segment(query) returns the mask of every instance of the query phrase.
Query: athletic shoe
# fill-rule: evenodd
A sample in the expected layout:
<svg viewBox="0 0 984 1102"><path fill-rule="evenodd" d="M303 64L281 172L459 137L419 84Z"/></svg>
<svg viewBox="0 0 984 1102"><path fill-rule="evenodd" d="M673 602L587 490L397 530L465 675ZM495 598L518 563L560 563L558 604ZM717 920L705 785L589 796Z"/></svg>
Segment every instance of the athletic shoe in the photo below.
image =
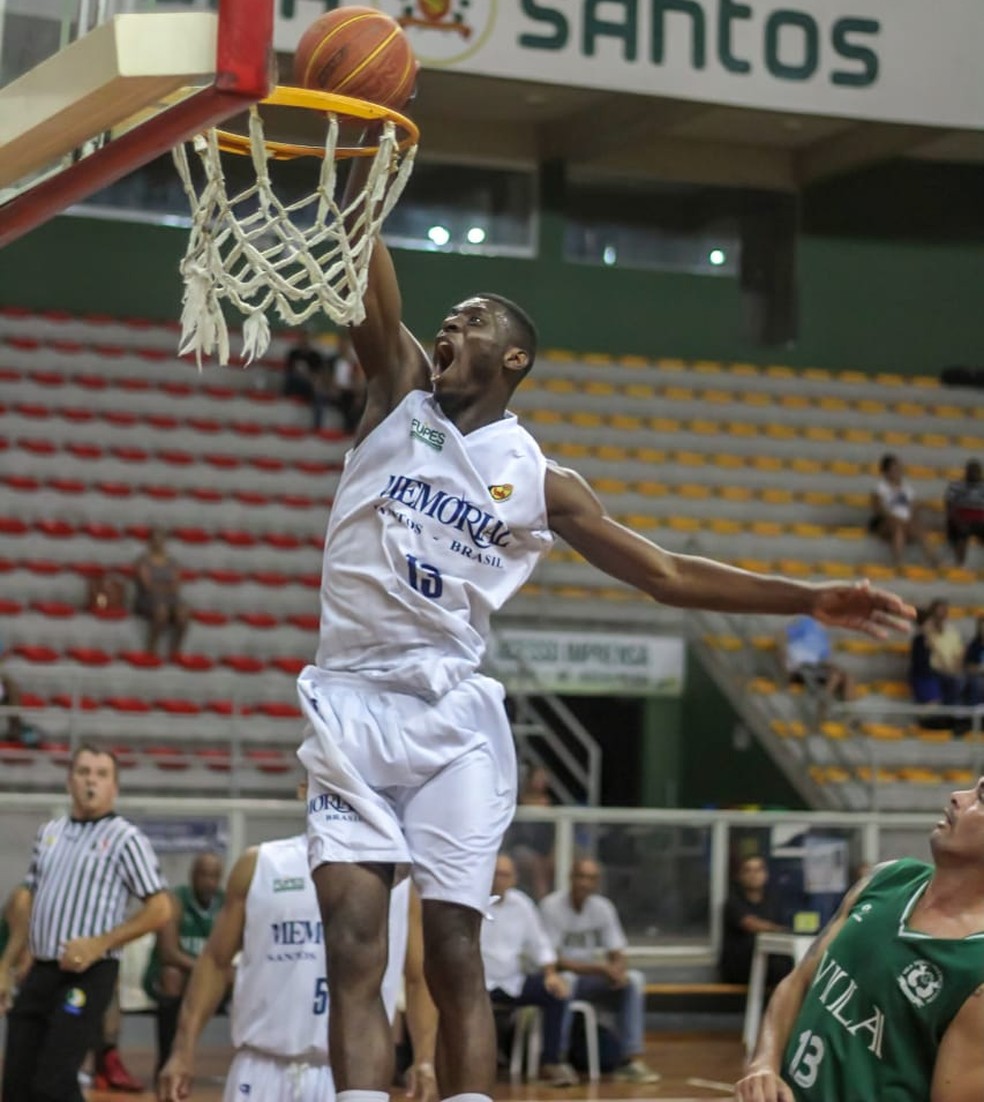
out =
<svg viewBox="0 0 984 1102"><path fill-rule="evenodd" d="M94 1085L97 1089L129 1093L139 1093L143 1091L143 1085L130 1074L123 1063L117 1048L112 1047L105 1050L98 1058L94 1079Z"/></svg>
<svg viewBox="0 0 984 1102"><path fill-rule="evenodd" d="M660 1081L661 1075L647 1066L641 1059L634 1059L618 1068L615 1073L615 1078L619 1081L638 1084L653 1084Z"/></svg>
<svg viewBox="0 0 984 1102"><path fill-rule="evenodd" d="M540 1070L539 1079L551 1087L569 1087L579 1085L579 1078L573 1067L565 1062L552 1065L543 1065Z"/></svg>

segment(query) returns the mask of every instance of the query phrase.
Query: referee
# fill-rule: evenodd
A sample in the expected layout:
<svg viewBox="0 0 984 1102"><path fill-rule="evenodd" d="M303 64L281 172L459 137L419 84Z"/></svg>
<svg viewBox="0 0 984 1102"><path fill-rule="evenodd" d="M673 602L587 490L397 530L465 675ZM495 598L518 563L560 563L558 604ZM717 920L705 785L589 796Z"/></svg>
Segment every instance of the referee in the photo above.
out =
<svg viewBox="0 0 984 1102"><path fill-rule="evenodd" d="M72 814L47 822L37 834L31 865L16 907L12 908L10 938L0 961L0 1014L11 1007L13 984L12 969L27 941L34 961L10 1010L3 1073L2 1102L82 1102L77 1074L88 1050L98 1043L102 1018L117 982L119 948L144 934L160 929L170 918L169 896L148 838L113 810L118 793L117 762L111 753L83 743L71 757L68 782ZM123 921L128 894L144 904L131 918Z"/></svg>

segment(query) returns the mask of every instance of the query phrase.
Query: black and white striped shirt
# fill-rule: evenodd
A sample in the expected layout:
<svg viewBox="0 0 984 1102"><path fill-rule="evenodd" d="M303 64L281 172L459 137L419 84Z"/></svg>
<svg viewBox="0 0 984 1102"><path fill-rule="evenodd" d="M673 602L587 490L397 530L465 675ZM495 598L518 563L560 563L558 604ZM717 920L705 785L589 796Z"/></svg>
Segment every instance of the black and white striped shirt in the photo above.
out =
<svg viewBox="0 0 984 1102"><path fill-rule="evenodd" d="M160 872L158 859L145 835L127 820L113 813L95 820L74 820L66 816L49 821L38 831L31 864L25 884L34 893L29 938L31 952L37 960L58 960L65 943L73 938L100 936L123 922L128 895L144 899L168 887ZM120 956L117 949L110 956Z"/></svg>

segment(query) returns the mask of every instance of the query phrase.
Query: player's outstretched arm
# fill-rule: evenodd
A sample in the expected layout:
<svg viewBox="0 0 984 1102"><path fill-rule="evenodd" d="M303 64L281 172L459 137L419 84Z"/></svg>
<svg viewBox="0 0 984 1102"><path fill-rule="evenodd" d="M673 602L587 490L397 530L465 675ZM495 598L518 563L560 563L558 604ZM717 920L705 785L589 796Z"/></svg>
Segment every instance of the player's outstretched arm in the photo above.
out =
<svg viewBox="0 0 984 1102"><path fill-rule="evenodd" d="M930 1102L980 1102L984 1097L984 985L981 985L968 999L947 1028L938 1050L931 1086Z"/></svg>
<svg viewBox="0 0 984 1102"><path fill-rule="evenodd" d="M256 866L257 852L255 848L247 851L234 865L227 884L225 899L203 951L195 961L180 1008L177 1031L170 1056L160 1073L157 1086L159 1102L181 1102L190 1096L194 1072L195 1049L202 1030L217 1009L227 989L233 959L242 946L245 923L245 904Z"/></svg>
<svg viewBox="0 0 984 1102"><path fill-rule="evenodd" d="M881 637L892 631L905 630L916 611L896 595L870 586L866 581L852 584L816 584L799 582L779 576L754 574L707 558L667 552L611 518L584 479L571 469L549 468L546 477L546 499L550 528L595 566L611 576L632 585L661 602L675 607L764 614L809 614L828 625L845 627Z"/></svg>
<svg viewBox="0 0 984 1102"><path fill-rule="evenodd" d="M402 323L402 298L392 258L384 241L377 235L369 264L367 288L363 298L365 318L361 324L350 328L354 349L367 382L367 406L363 436L412 389L429 389L430 366L422 347ZM343 201L343 209L349 210L366 183L370 162L368 158L360 158L351 167ZM358 235L358 227L350 227L350 234Z"/></svg>
<svg viewBox="0 0 984 1102"><path fill-rule="evenodd" d="M766 1010L754 1051L748 1062L745 1075L735 1086L735 1097L741 1102L795 1102L791 1089L781 1078L783 1055L795 1021L824 952L840 931L857 899L869 882L868 877L857 882L846 894L838 910L824 929L816 938L801 962L777 986Z"/></svg>

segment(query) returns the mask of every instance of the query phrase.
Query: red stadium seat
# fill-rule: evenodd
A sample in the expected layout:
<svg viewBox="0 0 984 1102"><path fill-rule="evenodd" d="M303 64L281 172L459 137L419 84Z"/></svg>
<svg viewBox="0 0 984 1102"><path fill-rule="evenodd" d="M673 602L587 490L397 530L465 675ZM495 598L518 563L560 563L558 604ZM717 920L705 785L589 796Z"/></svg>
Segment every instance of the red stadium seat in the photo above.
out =
<svg viewBox="0 0 984 1102"><path fill-rule="evenodd" d="M152 707L147 701L137 697L117 696L104 698L104 705L114 710L130 714L144 714L152 711Z"/></svg>
<svg viewBox="0 0 984 1102"><path fill-rule="evenodd" d="M54 519L45 519L40 521L36 522L35 527L41 534L49 538L63 539L72 537L75 533L75 528L66 522Z"/></svg>
<svg viewBox="0 0 984 1102"><path fill-rule="evenodd" d="M188 492L189 496L198 501L209 503L215 503L223 500L223 496L221 492L213 488L203 487L193 487Z"/></svg>
<svg viewBox="0 0 984 1102"><path fill-rule="evenodd" d="M65 444L65 450L75 457L81 459L95 459L99 458L104 454L102 448L94 444L86 443L73 443Z"/></svg>
<svg viewBox="0 0 984 1102"><path fill-rule="evenodd" d="M304 668L311 663L305 658L286 656L279 656L271 660L269 664L271 668L276 669L292 677L297 677Z"/></svg>
<svg viewBox="0 0 984 1102"><path fill-rule="evenodd" d="M205 572L205 577L218 584L229 585L241 585L245 579L244 573L227 569L213 569Z"/></svg>
<svg viewBox="0 0 984 1102"><path fill-rule="evenodd" d="M104 608L93 608L89 610L90 614L103 621L121 621L129 618L130 614L128 608L116 607L108 607Z"/></svg>
<svg viewBox="0 0 984 1102"><path fill-rule="evenodd" d="M210 453L203 456L204 462L214 467L221 469L237 469L240 465L240 461L238 457L226 454Z"/></svg>
<svg viewBox="0 0 984 1102"><path fill-rule="evenodd" d="M0 616L11 616L20 614L23 610L23 606L17 601L6 599L0 599Z"/></svg>
<svg viewBox="0 0 984 1102"><path fill-rule="evenodd" d="M253 710L257 713L273 718L298 719L302 717L302 713L298 705L280 701L264 701L255 705Z"/></svg>
<svg viewBox="0 0 984 1102"><path fill-rule="evenodd" d="M222 424L217 420L212 418L192 417L188 417L186 423L189 427L200 433L211 434L222 431Z"/></svg>
<svg viewBox="0 0 984 1102"><path fill-rule="evenodd" d="M254 390L245 391L245 395L248 399L257 403L268 404L275 402L279 400L279 396L275 393L268 391Z"/></svg>
<svg viewBox="0 0 984 1102"><path fill-rule="evenodd" d="M112 455L117 458L125 462L145 462L149 459L149 454L145 449L134 446L115 446L110 449Z"/></svg>
<svg viewBox="0 0 984 1102"><path fill-rule="evenodd" d="M197 715L201 713L201 706L187 699L175 698L162 698L154 701L155 707L170 714L177 715Z"/></svg>
<svg viewBox="0 0 984 1102"><path fill-rule="evenodd" d="M73 495L84 494L87 489L86 483L79 479L67 478L54 478L49 480L48 485L53 489L60 493Z"/></svg>
<svg viewBox="0 0 984 1102"><path fill-rule="evenodd" d="M47 617L60 618L70 618L75 616L77 611L76 607L66 602L47 600L32 602L31 608Z"/></svg>
<svg viewBox="0 0 984 1102"><path fill-rule="evenodd" d="M180 653L174 657L173 662L176 665L191 672L209 672L214 668L215 662L206 656L198 654Z"/></svg>
<svg viewBox="0 0 984 1102"><path fill-rule="evenodd" d="M59 652L51 647L39 644L20 644L12 648L13 653L29 662L36 663L51 663L59 660L61 656Z"/></svg>
<svg viewBox="0 0 984 1102"><path fill-rule="evenodd" d="M17 536L26 534L28 530L28 526L24 521L19 518L11 517L0 517L0 534Z"/></svg>
<svg viewBox="0 0 984 1102"><path fill-rule="evenodd" d="M92 410L82 407L66 407L59 410L59 416L63 419L75 423L86 423L92 421L95 416Z"/></svg>
<svg viewBox="0 0 984 1102"><path fill-rule="evenodd" d="M82 646L74 646L66 649L66 654L74 660L84 665L100 667L108 665L112 662L112 655L98 647Z"/></svg>
<svg viewBox="0 0 984 1102"><path fill-rule="evenodd" d="M228 750L214 748L203 748L195 751L196 755L207 770L218 772L229 772L231 768L231 759Z"/></svg>
<svg viewBox="0 0 984 1102"><path fill-rule="evenodd" d="M260 506L268 504L270 500L269 495L247 490L235 491L233 495L237 501L243 504Z"/></svg>
<svg viewBox="0 0 984 1102"><path fill-rule="evenodd" d="M3 478L3 483L13 490L24 492L36 492L40 487L40 482L35 478L25 475L10 475Z"/></svg>
<svg viewBox="0 0 984 1102"><path fill-rule="evenodd" d="M277 617L267 612L248 612L240 614L237 618L240 622L247 624L252 627L260 629L267 629L275 627L279 622Z"/></svg>
<svg viewBox="0 0 984 1102"><path fill-rule="evenodd" d="M253 437L262 435L265 430L261 424L251 421L232 421L229 426L236 434Z"/></svg>
<svg viewBox="0 0 984 1102"><path fill-rule="evenodd" d="M160 390L173 396L184 397L190 396L193 392L193 388L188 384L177 381L165 381L160 384Z"/></svg>
<svg viewBox="0 0 984 1102"><path fill-rule="evenodd" d="M284 461L278 458L270 456L258 456L249 460L250 465L262 470L269 471L280 471L284 469L285 465Z"/></svg>
<svg viewBox="0 0 984 1102"><path fill-rule="evenodd" d="M177 747L165 746L147 747L145 755L150 758L159 769L170 771L181 771L189 769L190 763L185 752Z"/></svg>
<svg viewBox="0 0 984 1102"><path fill-rule="evenodd" d="M59 387L65 385L66 380L63 374L51 371L36 371L31 374L32 381L40 385L50 387Z"/></svg>
<svg viewBox="0 0 984 1102"><path fill-rule="evenodd" d="M155 500L175 500L179 495L179 491L172 486L160 485L144 485L141 492Z"/></svg>
<svg viewBox="0 0 984 1102"><path fill-rule="evenodd" d="M149 381L137 376L128 376L118 380L117 385L123 390L132 391L146 391L151 389L152 385Z"/></svg>
<svg viewBox="0 0 984 1102"><path fill-rule="evenodd" d="M81 711L90 711L97 710L100 706L99 701L92 697L81 693L76 700L74 694L64 692L55 694L51 698L51 703L59 707L69 709L77 706Z"/></svg>
<svg viewBox="0 0 984 1102"><path fill-rule="evenodd" d="M103 419L109 423L115 425L128 427L137 424L139 418L135 413L123 410L107 410L102 413Z"/></svg>
<svg viewBox="0 0 984 1102"><path fill-rule="evenodd" d="M301 540L297 537L290 533L267 533L262 536L262 541L270 546L280 549L289 550L298 549L301 545Z"/></svg>
<svg viewBox="0 0 984 1102"><path fill-rule="evenodd" d="M193 465L196 461L194 456L190 453L186 451L175 449L165 449L157 452L157 456L161 461L170 465L179 466L188 466Z"/></svg>
<svg viewBox="0 0 984 1102"><path fill-rule="evenodd" d="M282 774L287 773L296 768L296 761L289 758L282 752L278 750L254 749L247 749L244 754L245 759L261 772L271 774Z"/></svg>
<svg viewBox="0 0 984 1102"><path fill-rule="evenodd" d="M98 491L107 496L118 498L123 498L131 496L133 492L132 488L129 484L112 481L101 481L96 484Z"/></svg>
<svg viewBox="0 0 984 1102"><path fill-rule="evenodd" d="M20 706L27 708L44 708L47 704L47 700L38 694L27 692L22 692L19 701Z"/></svg>
<svg viewBox="0 0 984 1102"><path fill-rule="evenodd" d="M36 403L18 403L13 406L14 410L23 417L34 419L47 419L50 415L50 411L47 406Z"/></svg>
<svg viewBox="0 0 984 1102"><path fill-rule="evenodd" d="M61 563L48 560L38 559L32 559L24 562L24 567L32 573L45 576L61 573L63 567ZM0 522L0 532L4 531Z"/></svg>
<svg viewBox="0 0 984 1102"><path fill-rule="evenodd" d="M225 716L230 716L236 713L237 709L233 701L229 700L215 700L206 703L204 707L206 711Z"/></svg>
<svg viewBox="0 0 984 1102"><path fill-rule="evenodd" d="M157 669L162 667L164 663L159 657L152 653L142 650L123 650L118 653L118 658L133 668L142 669Z"/></svg>
<svg viewBox="0 0 984 1102"><path fill-rule="evenodd" d="M291 615L286 617L287 622L302 630L309 631L317 631L320 626L320 616L315 613L304 613Z"/></svg>
<svg viewBox="0 0 984 1102"><path fill-rule="evenodd" d="M155 428L172 431L178 428L179 422L177 418L171 415L158 413L150 413L145 416L145 422Z"/></svg>
<svg viewBox="0 0 984 1102"><path fill-rule="evenodd" d="M224 400L234 398L237 392L233 388L214 384L207 384L201 387L202 392L210 397Z"/></svg>
<svg viewBox="0 0 984 1102"><path fill-rule="evenodd" d="M205 529L195 526L182 526L172 529L171 534L173 538L185 543L196 544L204 544L212 542L212 537Z"/></svg>
<svg viewBox="0 0 984 1102"><path fill-rule="evenodd" d="M264 664L262 660L251 655L234 654L225 656L221 660L221 664L238 672L243 673L258 673L264 668Z"/></svg>
<svg viewBox="0 0 984 1102"><path fill-rule="evenodd" d="M234 547L248 547L255 546L257 539L251 532L240 530L222 530L217 533L218 539Z"/></svg>
<svg viewBox="0 0 984 1102"><path fill-rule="evenodd" d="M307 573L298 576L297 581L305 587L315 589L321 589L322 579L320 573Z"/></svg>
<svg viewBox="0 0 984 1102"><path fill-rule="evenodd" d="M313 499L309 496L297 494L282 494L279 499L282 504L288 507L294 508L307 509L313 507L314 503Z"/></svg>
<svg viewBox="0 0 984 1102"><path fill-rule="evenodd" d="M195 609L190 614L191 618L194 622L209 626L222 626L229 623L229 616L221 611L213 610Z"/></svg>
<svg viewBox="0 0 984 1102"><path fill-rule="evenodd" d="M86 373L81 373L73 376L73 381L75 385L83 387L87 389L100 390L105 389L108 385L107 380L101 375Z"/></svg>
<svg viewBox="0 0 984 1102"><path fill-rule="evenodd" d="M291 580L289 575L275 571L257 571L250 575L250 579L261 585L279 588L290 583Z"/></svg>
<svg viewBox="0 0 984 1102"><path fill-rule="evenodd" d="M24 450L32 454L41 455L53 455L58 449L50 440L33 438L22 438L18 440L18 445Z"/></svg>
<svg viewBox="0 0 984 1102"><path fill-rule="evenodd" d="M103 541L112 541L119 540L122 534L118 528L111 524L96 522L88 522L80 527L79 531L93 539Z"/></svg>
<svg viewBox="0 0 984 1102"><path fill-rule="evenodd" d="M310 430L305 427L290 425L278 425L274 427L274 432L279 436L286 439L298 439L303 438L309 435Z"/></svg>

